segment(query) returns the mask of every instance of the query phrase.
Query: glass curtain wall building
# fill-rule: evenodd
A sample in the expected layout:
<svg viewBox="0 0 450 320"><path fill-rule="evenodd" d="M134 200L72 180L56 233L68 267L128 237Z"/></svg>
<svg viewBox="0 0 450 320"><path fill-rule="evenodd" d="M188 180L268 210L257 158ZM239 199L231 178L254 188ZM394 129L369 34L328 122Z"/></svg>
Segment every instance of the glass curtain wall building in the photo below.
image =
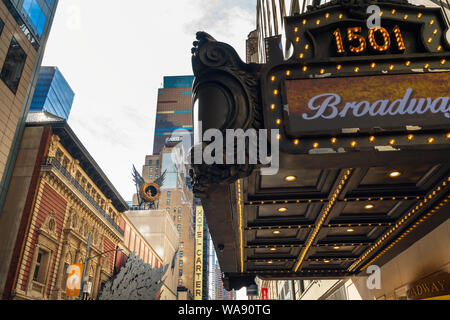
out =
<svg viewBox="0 0 450 320"><path fill-rule="evenodd" d="M164 87L158 90L158 96L153 153L155 155L161 152L168 138L179 137L183 139L183 145L186 151L192 144L193 129L192 110L192 87L194 76L170 76L164 78Z"/></svg>
<svg viewBox="0 0 450 320"><path fill-rule="evenodd" d="M24 19L31 27L33 32L38 38L42 38L46 28L48 26L48 22L55 8L56 0L11 0L12 3L16 8Z"/></svg>
<svg viewBox="0 0 450 320"><path fill-rule="evenodd" d="M32 102L31 101L30 112L37 112L46 111L64 119L68 120L72 106L75 94L57 67L41 67Z"/></svg>

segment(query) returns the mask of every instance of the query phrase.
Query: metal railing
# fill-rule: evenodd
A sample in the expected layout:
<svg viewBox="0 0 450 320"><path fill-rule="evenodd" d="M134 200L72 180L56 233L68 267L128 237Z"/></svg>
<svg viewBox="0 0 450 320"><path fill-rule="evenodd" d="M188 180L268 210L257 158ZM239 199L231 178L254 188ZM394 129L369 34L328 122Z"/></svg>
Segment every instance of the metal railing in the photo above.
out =
<svg viewBox="0 0 450 320"><path fill-rule="evenodd" d="M58 161L55 157L47 157L43 165L43 168L54 168L60 172L72 185L76 190L80 192L95 209L106 219L111 226L123 236L124 232L116 223L100 206L78 182Z"/></svg>

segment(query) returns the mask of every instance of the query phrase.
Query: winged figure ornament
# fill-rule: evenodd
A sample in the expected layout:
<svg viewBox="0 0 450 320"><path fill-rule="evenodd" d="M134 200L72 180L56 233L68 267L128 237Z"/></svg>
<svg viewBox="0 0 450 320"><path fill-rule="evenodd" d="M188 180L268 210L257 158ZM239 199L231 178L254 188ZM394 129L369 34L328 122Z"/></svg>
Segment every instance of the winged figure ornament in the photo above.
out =
<svg viewBox="0 0 450 320"><path fill-rule="evenodd" d="M146 183L143 177L139 173L133 164L133 180L136 186L138 202L138 205L141 210L151 209L155 209L155 203L159 198L161 194L161 190L160 189L163 184L165 179L166 171L164 171L160 177L151 182Z"/></svg>

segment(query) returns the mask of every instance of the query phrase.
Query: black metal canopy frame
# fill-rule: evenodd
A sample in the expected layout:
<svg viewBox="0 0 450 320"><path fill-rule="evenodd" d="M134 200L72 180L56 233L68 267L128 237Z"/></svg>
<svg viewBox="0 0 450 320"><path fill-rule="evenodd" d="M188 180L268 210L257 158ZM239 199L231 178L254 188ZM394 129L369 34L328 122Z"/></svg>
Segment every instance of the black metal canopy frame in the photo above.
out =
<svg viewBox="0 0 450 320"><path fill-rule="evenodd" d="M193 86L194 100L198 105L198 121L202 121L202 131L215 127L223 132L227 129L257 129L279 130L280 164L278 175L260 175L261 164L221 165L195 164L191 170L194 193L201 198L227 290L236 289L253 284L255 276L267 279L305 279L338 278L361 274L370 264L383 265L449 218L450 149L449 88L449 62L450 46L446 35L448 27L440 9L412 5L405 1L361 1L341 0L313 6L304 14L285 18L285 32L293 54L285 60L278 50L280 38L276 37L265 41L269 60L266 64L245 64L230 45L218 42L207 33L199 32L193 50L192 64L196 79ZM380 6L381 27L368 28L366 8L370 3ZM321 94L336 94L326 102L316 98ZM328 106L326 110L319 116L320 106Z"/></svg>

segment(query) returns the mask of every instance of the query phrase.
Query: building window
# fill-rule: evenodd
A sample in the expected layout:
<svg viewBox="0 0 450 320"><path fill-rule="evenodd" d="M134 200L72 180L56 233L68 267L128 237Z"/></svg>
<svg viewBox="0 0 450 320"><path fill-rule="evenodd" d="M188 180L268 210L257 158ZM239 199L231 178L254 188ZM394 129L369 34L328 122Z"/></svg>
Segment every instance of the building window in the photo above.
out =
<svg viewBox="0 0 450 320"><path fill-rule="evenodd" d="M174 210L174 214L175 212L176 214L177 208L174 208L173 212Z"/></svg>
<svg viewBox="0 0 450 320"><path fill-rule="evenodd" d="M150 172L153 172L153 167L151 167L149 168Z"/></svg>
<svg viewBox="0 0 450 320"><path fill-rule="evenodd" d="M180 214L178 217L178 220L181 220L182 218L182 216Z"/></svg>
<svg viewBox="0 0 450 320"><path fill-rule="evenodd" d="M169 191L167 191L167 197L170 197L171 196L171 192Z"/></svg>
<svg viewBox="0 0 450 320"><path fill-rule="evenodd" d="M156 160L156 166L159 166L160 161L158 160Z"/></svg>
<svg viewBox="0 0 450 320"><path fill-rule="evenodd" d="M31 21L32 24L39 36L42 36L46 24L47 18L39 5L36 0L25 0L23 4L22 11L22 12L26 14Z"/></svg>
<svg viewBox="0 0 450 320"><path fill-rule="evenodd" d="M176 221L176 216L173 216L173 220Z"/></svg>
<svg viewBox="0 0 450 320"><path fill-rule="evenodd" d="M179 271L179 276L181 277L183 275L183 271L181 268Z"/></svg>
<svg viewBox="0 0 450 320"><path fill-rule="evenodd" d="M179 266L182 267L183 265L183 260L180 260L179 262Z"/></svg>
<svg viewBox="0 0 450 320"><path fill-rule="evenodd" d="M1 36L4 26L4 22L0 19L0 36Z"/></svg>
<svg viewBox="0 0 450 320"><path fill-rule="evenodd" d="M182 208L180 208L182 207L178 208L178 213L181 214Z"/></svg>
<svg viewBox="0 0 450 320"><path fill-rule="evenodd" d="M167 199L167 205L170 205L170 199Z"/></svg>
<svg viewBox="0 0 450 320"><path fill-rule="evenodd" d="M151 166L153 161L151 160L149 160L148 165Z"/></svg>
<svg viewBox="0 0 450 320"><path fill-rule="evenodd" d="M180 251L180 258L183 257L183 251Z"/></svg>
<svg viewBox="0 0 450 320"><path fill-rule="evenodd" d="M153 179L153 175L151 173L149 176L150 179Z"/></svg>
<svg viewBox="0 0 450 320"><path fill-rule="evenodd" d="M49 258L49 254L46 250L39 249L33 275L33 281L40 282L38 283L44 284L46 281L46 277L47 269Z"/></svg>
<svg viewBox="0 0 450 320"><path fill-rule="evenodd" d="M181 225L179 223L177 226L177 230L180 231L181 227Z"/></svg>
<svg viewBox="0 0 450 320"><path fill-rule="evenodd" d="M178 280L178 284L180 287L183 283L183 280L181 279Z"/></svg>
<svg viewBox="0 0 450 320"><path fill-rule="evenodd" d="M19 84L24 67L27 56L24 50L20 46L16 39L13 37L5 59L5 61L1 72L0 77L9 89L15 94L16 94Z"/></svg>

